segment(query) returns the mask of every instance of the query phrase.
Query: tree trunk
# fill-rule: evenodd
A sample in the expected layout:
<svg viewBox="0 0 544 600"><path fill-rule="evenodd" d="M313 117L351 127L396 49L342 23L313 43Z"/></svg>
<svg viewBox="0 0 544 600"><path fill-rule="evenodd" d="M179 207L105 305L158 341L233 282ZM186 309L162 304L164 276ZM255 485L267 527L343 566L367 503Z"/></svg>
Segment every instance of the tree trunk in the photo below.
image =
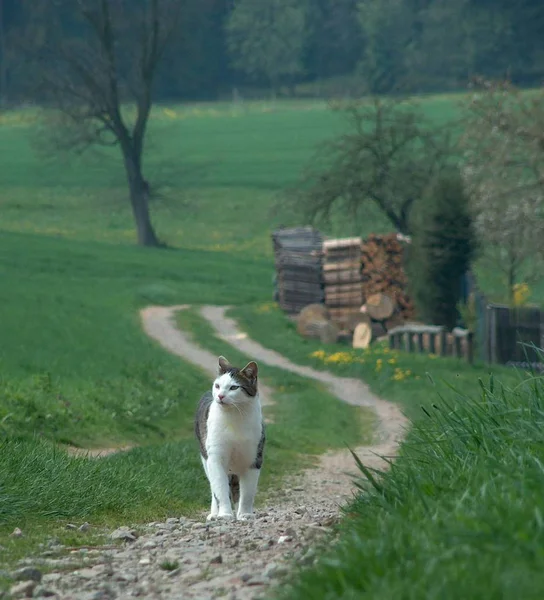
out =
<svg viewBox="0 0 544 600"><path fill-rule="evenodd" d="M7 71L6 46L3 6L2 0L0 0L0 107L7 104Z"/></svg>
<svg viewBox="0 0 544 600"><path fill-rule="evenodd" d="M149 247L158 247L160 244L152 225L149 210L149 206L148 187L142 175L141 170L140 162L128 152L124 152L124 162L129 185L131 206L136 225L138 245Z"/></svg>
<svg viewBox="0 0 544 600"><path fill-rule="evenodd" d="M516 282L516 268L514 264L514 260L512 258L509 265L507 277L508 283L508 295L510 306L513 307L514 305L514 286Z"/></svg>

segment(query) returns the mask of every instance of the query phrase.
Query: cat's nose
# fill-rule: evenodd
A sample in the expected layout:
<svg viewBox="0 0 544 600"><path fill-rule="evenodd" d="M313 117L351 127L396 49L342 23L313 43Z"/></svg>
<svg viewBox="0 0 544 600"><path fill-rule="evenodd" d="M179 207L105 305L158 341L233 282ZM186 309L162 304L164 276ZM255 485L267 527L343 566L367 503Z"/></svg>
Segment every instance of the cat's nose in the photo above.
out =
<svg viewBox="0 0 544 600"><path fill-rule="evenodd" d="M223 394L219 394L218 397L218 398L221 402L224 398L224 395Z"/></svg>

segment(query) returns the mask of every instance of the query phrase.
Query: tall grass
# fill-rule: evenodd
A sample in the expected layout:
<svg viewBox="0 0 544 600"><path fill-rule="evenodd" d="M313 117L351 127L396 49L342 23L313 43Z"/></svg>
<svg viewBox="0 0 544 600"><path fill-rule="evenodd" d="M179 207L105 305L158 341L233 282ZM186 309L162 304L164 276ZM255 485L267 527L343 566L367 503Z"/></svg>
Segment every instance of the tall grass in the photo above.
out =
<svg viewBox="0 0 544 600"><path fill-rule="evenodd" d="M454 402L439 398L416 420L400 457L386 473L372 473L362 467L360 486L365 490L348 509L349 516L343 526L340 541L312 568L301 573L293 585L277 596L283 598L361 598L452 599L512 598L535 599L544 597L544 408L544 380L535 378L513 388L506 388L491 379L472 394Z"/></svg>
<svg viewBox="0 0 544 600"><path fill-rule="evenodd" d="M197 445L192 440L181 443L170 443L140 448L94 460L83 457L72 457L62 450L44 441L6 439L0 443L0 452L3 458L0 462L0 524L18 525L44 518L71 519L95 523L114 518L120 521L126 519L154 519L199 510L207 496L207 486L198 457Z"/></svg>

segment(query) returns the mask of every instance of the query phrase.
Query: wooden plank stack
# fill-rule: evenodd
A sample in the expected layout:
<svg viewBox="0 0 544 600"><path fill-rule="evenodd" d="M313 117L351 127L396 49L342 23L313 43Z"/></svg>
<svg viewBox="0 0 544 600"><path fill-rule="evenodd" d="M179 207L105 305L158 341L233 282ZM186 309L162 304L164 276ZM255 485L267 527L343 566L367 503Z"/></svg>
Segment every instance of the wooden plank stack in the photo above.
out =
<svg viewBox="0 0 544 600"><path fill-rule="evenodd" d="M383 235L370 235L362 245L362 292L365 300L375 294L384 293L394 301L396 308L395 312L386 324L388 328L413 318L414 314L414 307L407 293L407 280L403 265L403 260L405 239L395 233Z"/></svg>
<svg viewBox="0 0 544 600"><path fill-rule="evenodd" d="M341 329L349 329L349 323L359 313L363 300L363 292L361 284L361 238L357 237L328 240L323 242L323 273L325 300L332 321L336 323Z"/></svg>
<svg viewBox="0 0 544 600"><path fill-rule="evenodd" d="M322 264L322 247L323 239L321 233L310 227L301 227L297 228L282 228L276 231L272 235L277 276L277 296L280 307L289 314L297 314L308 304L323 303Z"/></svg>

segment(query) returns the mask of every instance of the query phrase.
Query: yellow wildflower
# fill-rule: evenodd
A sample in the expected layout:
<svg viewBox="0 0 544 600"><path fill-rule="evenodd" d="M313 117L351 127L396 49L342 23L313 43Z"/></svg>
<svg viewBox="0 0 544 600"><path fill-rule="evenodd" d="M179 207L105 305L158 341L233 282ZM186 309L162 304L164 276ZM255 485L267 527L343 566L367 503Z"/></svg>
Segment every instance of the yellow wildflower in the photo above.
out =
<svg viewBox="0 0 544 600"><path fill-rule="evenodd" d="M324 359L326 355L325 351L323 350L318 350L310 354L310 357L321 359Z"/></svg>
<svg viewBox="0 0 544 600"><path fill-rule="evenodd" d="M277 305L273 302L267 302L269 303L264 303L260 305L256 308L256 312L261 314L269 312Z"/></svg>
<svg viewBox="0 0 544 600"><path fill-rule="evenodd" d="M531 293L529 286L525 283L519 283L514 285L512 289L513 295L513 305L517 307L518 306L523 306L527 301Z"/></svg>
<svg viewBox="0 0 544 600"><path fill-rule="evenodd" d="M347 352L337 352L330 355L324 359L324 362L329 363L345 364L353 362L352 356Z"/></svg>

